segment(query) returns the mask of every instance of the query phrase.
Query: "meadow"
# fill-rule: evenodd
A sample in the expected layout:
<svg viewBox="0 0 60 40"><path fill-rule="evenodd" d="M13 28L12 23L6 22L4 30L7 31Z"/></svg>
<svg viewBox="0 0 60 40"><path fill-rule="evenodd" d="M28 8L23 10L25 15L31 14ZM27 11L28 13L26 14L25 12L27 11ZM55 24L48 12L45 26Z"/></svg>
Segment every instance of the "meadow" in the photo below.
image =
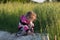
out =
<svg viewBox="0 0 60 40"><path fill-rule="evenodd" d="M60 3L55 2L57 3L40 3L42 4L34 3L23 3L25 4L18 2L11 2L13 3L9 2L7 3L3 4L5 3L0 3L0 30L8 31L12 33L16 32L19 30L17 29L18 25L19 19L21 15L26 14L26 12L30 11L34 11L37 15L37 18L35 22L34 21L35 25L35 29L34 27L35 32L42 33L48 33L50 37L50 40L54 40L54 36L56 35L58 40L60 39Z"/></svg>

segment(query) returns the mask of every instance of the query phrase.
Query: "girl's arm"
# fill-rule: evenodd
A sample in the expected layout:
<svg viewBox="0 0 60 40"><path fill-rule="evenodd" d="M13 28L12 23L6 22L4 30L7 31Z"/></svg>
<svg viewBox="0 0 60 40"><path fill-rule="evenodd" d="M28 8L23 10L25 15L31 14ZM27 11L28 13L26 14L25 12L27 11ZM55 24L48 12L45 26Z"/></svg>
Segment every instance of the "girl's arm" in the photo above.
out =
<svg viewBox="0 0 60 40"><path fill-rule="evenodd" d="M23 24L29 24L31 22L28 20L27 19L23 14L20 18L20 22Z"/></svg>

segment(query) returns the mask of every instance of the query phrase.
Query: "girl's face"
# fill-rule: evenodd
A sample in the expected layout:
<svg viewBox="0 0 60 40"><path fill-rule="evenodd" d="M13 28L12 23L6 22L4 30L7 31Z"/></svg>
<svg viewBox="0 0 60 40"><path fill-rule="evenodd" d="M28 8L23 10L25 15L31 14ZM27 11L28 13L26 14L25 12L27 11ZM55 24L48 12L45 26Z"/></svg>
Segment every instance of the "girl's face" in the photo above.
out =
<svg viewBox="0 0 60 40"><path fill-rule="evenodd" d="M32 16L31 22L32 20L32 22L36 20L36 16Z"/></svg>

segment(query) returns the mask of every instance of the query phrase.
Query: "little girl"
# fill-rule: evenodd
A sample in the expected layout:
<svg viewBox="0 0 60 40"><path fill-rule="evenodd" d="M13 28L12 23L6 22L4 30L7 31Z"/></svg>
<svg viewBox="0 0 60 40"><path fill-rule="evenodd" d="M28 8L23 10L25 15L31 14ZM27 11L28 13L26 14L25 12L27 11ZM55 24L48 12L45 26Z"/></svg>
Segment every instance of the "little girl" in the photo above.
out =
<svg viewBox="0 0 60 40"><path fill-rule="evenodd" d="M33 11L29 11L29 13L28 11L26 15L22 15L20 18L20 19L18 27L18 33L15 35L20 36L25 35L29 35L34 33L34 26L33 21L36 20L36 15Z"/></svg>

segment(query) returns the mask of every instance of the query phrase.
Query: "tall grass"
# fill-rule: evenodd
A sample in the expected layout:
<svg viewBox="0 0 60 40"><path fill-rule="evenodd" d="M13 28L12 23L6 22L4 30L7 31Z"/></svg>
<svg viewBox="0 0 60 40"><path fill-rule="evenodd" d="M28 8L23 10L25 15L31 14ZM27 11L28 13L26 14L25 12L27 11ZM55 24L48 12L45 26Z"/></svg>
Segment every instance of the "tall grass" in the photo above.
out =
<svg viewBox="0 0 60 40"><path fill-rule="evenodd" d="M41 6L36 6L34 10L37 13L37 16L38 16L38 20L37 20L39 23L38 24L40 24L38 25L39 28L40 28L40 31L38 31L43 33L49 33L50 35L51 40L54 40L54 37L56 35L58 36L60 35L60 32L59 32L60 31L60 16L59 15L60 15L60 9L59 6L60 6L60 3L49 3L47 4L47 3L41 5L39 4ZM58 4L58 5L57 5ZM37 25L36 26L37 26ZM40 26L39 25L40 25ZM52 37L51 37L52 36ZM58 40L59 40L59 39Z"/></svg>
<svg viewBox="0 0 60 40"><path fill-rule="evenodd" d="M24 3L28 3L32 0L0 0L0 3L4 3L11 2L19 2Z"/></svg>
<svg viewBox="0 0 60 40"><path fill-rule="evenodd" d="M59 37L60 33L60 3L45 3L41 4L27 3L29 4L25 3L25 4L14 2L12 3L8 2L10 3L2 4L1 2L0 7L0 30L3 30L13 32L17 32L18 29L17 28L19 20L19 17L27 12L32 10L32 11L36 12L37 16L37 19L35 23L35 32L44 33L48 33L50 36L51 40L54 40L54 35L57 35L58 39L59 40L60 36ZM37 29L38 29L38 30L37 31Z"/></svg>

